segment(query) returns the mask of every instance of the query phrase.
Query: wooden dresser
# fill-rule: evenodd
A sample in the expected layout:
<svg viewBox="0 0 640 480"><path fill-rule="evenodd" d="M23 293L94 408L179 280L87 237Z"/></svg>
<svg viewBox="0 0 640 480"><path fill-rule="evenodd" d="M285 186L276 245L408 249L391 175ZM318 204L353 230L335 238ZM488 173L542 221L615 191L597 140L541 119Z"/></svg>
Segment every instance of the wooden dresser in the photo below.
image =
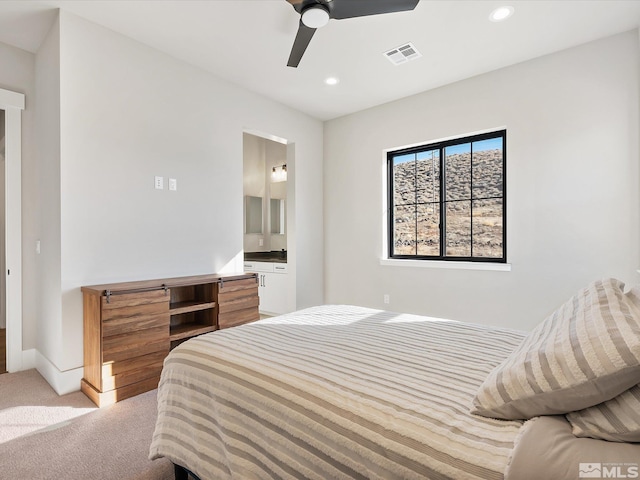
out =
<svg viewBox="0 0 640 480"><path fill-rule="evenodd" d="M134 396L157 387L164 359L172 348L193 336L257 320L259 316L258 279L255 273L232 275L215 274L89 286L82 287L84 312L84 377L81 382L81 390L100 407Z"/></svg>

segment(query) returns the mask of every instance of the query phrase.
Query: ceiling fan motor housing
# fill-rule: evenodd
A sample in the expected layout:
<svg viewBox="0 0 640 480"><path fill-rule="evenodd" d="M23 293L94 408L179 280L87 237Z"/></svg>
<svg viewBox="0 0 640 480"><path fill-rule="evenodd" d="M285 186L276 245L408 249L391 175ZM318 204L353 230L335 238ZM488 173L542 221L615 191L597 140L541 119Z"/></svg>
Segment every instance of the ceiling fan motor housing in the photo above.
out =
<svg viewBox="0 0 640 480"><path fill-rule="evenodd" d="M301 15L301 19L305 26L312 28L320 28L326 25L330 19L330 15L329 11L325 7L320 4L315 4L308 7L303 10Z"/></svg>

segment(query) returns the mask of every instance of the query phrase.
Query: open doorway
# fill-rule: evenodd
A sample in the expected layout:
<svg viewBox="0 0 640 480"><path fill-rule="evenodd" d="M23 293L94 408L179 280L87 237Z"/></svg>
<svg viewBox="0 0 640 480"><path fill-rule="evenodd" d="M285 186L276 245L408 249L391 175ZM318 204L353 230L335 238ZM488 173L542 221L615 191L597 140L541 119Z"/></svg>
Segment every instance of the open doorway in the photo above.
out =
<svg viewBox="0 0 640 480"><path fill-rule="evenodd" d="M4 197L5 173L5 154L6 150L5 143L6 136L5 127L5 114L4 110L0 110L0 272L5 271L5 217ZM6 323L6 301L4 275L0 275L0 374L7 372L7 360Z"/></svg>
<svg viewBox="0 0 640 480"><path fill-rule="evenodd" d="M22 317L22 205L21 199L22 185L22 112L25 107L25 95L0 88L0 109L3 113L4 126L2 130L4 138L2 151L4 159L0 184L2 203L0 210L2 218L2 246L1 250L4 263L0 272L0 295L5 313L4 317L6 338L2 344L5 348L6 371L11 372L23 370Z"/></svg>
<svg viewBox="0 0 640 480"><path fill-rule="evenodd" d="M295 310L296 299L295 222L295 169L294 144L282 138L260 132L244 130L243 135L243 154L244 232L243 243L245 271L257 273L261 316L270 316L283 314Z"/></svg>

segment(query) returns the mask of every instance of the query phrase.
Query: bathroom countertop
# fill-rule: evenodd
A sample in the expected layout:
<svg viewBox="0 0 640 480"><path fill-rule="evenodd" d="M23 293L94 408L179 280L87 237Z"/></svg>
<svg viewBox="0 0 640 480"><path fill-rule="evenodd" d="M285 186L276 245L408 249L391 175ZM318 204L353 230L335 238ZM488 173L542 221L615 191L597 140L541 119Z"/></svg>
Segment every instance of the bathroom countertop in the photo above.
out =
<svg viewBox="0 0 640 480"><path fill-rule="evenodd" d="M245 252L244 257L244 261L264 262L287 263L287 251L268 251L266 252Z"/></svg>

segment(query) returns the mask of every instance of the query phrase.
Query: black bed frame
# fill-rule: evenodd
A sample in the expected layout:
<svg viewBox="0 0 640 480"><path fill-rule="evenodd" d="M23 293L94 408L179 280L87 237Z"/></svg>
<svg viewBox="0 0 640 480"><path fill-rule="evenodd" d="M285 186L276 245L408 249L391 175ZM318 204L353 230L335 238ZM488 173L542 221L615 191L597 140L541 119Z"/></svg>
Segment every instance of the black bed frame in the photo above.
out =
<svg viewBox="0 0 640 480"><path fill-rule="evenodd" d="M175 480L189 480L190 478L194 480L201 480L197 476L185 468L179 465L174 463L174 470Z"/></svg>

